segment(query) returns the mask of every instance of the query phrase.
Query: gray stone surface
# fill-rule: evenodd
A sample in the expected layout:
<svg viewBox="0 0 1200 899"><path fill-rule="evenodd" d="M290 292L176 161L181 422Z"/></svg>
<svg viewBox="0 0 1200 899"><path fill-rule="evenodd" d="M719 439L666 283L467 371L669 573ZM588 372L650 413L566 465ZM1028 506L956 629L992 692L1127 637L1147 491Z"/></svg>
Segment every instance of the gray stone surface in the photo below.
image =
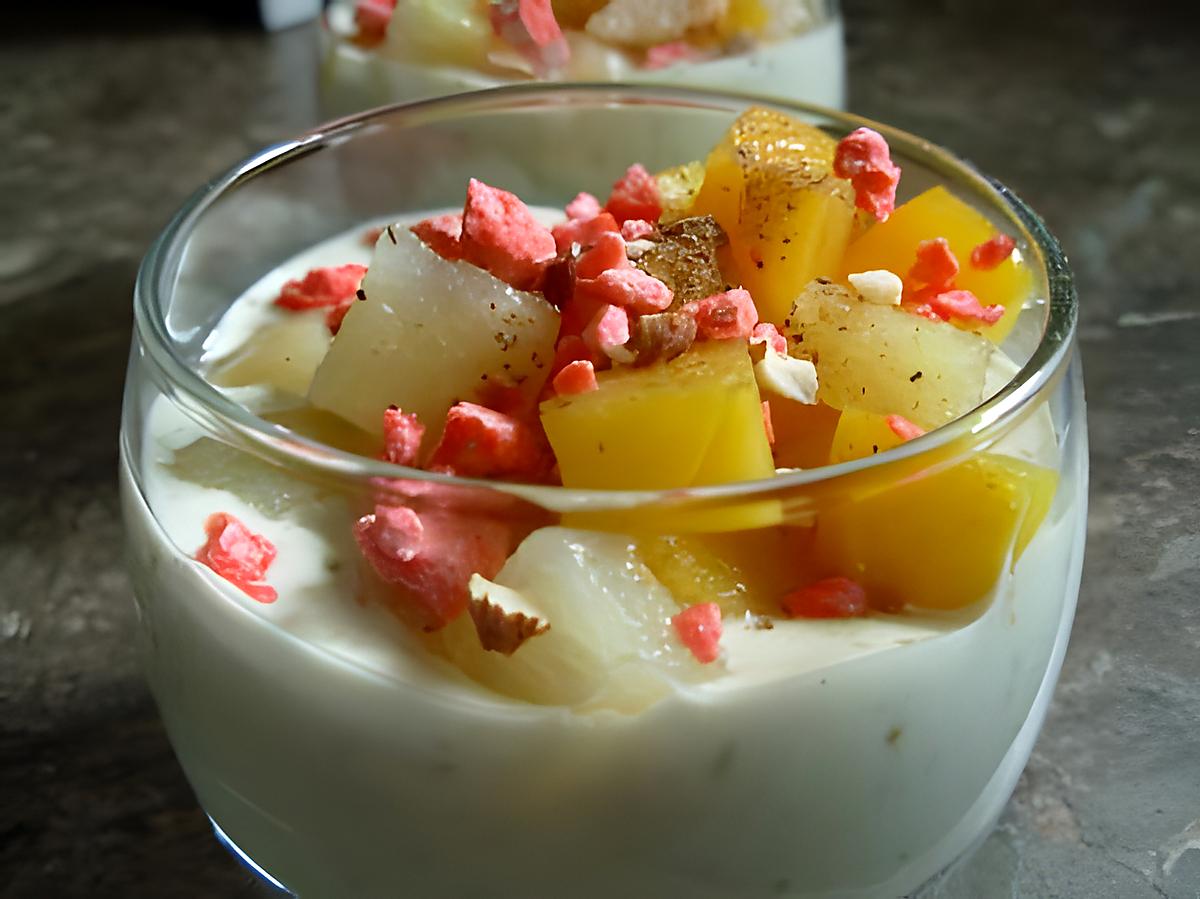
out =
<svg viewBox="0 0 1200 899"><path fill-rule="evenodd" d="M1076 629L1046 728L1002 823L974 858L923 895L943 899L1007 897L1200 897L1200 520L1200 304L1200 189L1197 31L1145 4L1126 11L1006 5L847 1L853 109L915 131L960 152L1013 187L1040 210L1066 246L1078 274L1093 460L1089 546ZM0 429L0 895L8 897L190 897L267 895L216 846L173 757L134 661L134 612L122 566L114 478L120 393L130 325L130 288L139 257L172 210L194 186L251 149L313 124L313 35L304 29L270 37L189 20L106 28L95 14L89 27L0 34L0 369L5 422Z"/></svg>

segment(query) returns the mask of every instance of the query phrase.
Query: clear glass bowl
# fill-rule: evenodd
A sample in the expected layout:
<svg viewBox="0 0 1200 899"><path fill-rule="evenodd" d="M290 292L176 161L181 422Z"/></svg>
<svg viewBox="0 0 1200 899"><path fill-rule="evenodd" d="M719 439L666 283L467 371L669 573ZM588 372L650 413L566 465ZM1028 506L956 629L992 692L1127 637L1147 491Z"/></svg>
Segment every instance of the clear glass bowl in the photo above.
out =
<svg viewBox="0 0 1200 899"><path fill-rule="evenodd" d="M910 892L966 852L991 829L1031 751L1054 685L1072 621L1082 560L1087 472L1085 413L1075 342L1076 294L1060 248L1034 213L1006 189L924 140L879 125L904 173L901 201L934 183L946 184L1013 235L1034 276L1034 297L1003 345L1020 370L984 405L941 429L877 456L750 483L660 492L587 491L461 481L353 455L256 416L199 374L205 338L233 301L266 272L314 243L369 222L458 204L469 176L507 187L531 203L559 207L581 187L599 191L633 159L653 170L703 155L751 98L662 88L533 85L377 110L266 148L196 192L150 248L136 283L135 329L120 442L124 513L148 676L179 761L219 834L287 888L303 896L629 895L662 897L894 896ZM932 502L956 538L928 551L930 566L994 535L972 517L977 498L937 492L961 467L1005 455L1035 457L1057 476L1052 503L1018 562L1001 570L990 596L963 615L784 623L768 633L725 624L732 648L739 663L715 679L659 684L635 702L603 708L519 702L466 678L373 601L349 528L381 491L474 527L490 521L545 523L569 514L579 540L614 540L585 530L622 528L642 534L711 529L750 548L840 514L879 516L878 502L916 488L919 501L886 505L897 538L924 527ZM270 576L282 595L274 605L258 605L194 560L206 515L233 507L262 520L282 548ZM808 106L777 106L842 135L864 120Z"/></svg>
<svg viewBox="0 0 1200 899"><path fill-rule="evenodd" d="M584 74L569 80L685 86L748 92L841 109L845 102L845 45L840 7L836 0L789 0L774 5L794 8L791 16L802 23L794 34L742 46L714 57L653 69L634 64L617 50L600 55ZM326 11L321 30L320 98L323 111L330 116L347 115L382 104L413 101L528 81L532 76L463 65L433 64L415 58L402 46L388 43L366 48L355 41L353 3L335 0Z"/></svg>

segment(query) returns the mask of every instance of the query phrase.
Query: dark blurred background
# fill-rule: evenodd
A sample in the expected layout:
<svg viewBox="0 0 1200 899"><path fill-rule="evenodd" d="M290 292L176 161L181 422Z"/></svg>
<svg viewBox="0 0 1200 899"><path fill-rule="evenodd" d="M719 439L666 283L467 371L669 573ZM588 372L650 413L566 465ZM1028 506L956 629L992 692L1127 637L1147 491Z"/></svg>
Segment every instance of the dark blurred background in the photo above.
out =
<svg viewBox="0 0 1200 899"><path fill-rule="evenodd" d="M264 34L252 4L222 0L203 4L58 2L9 5L0 32L0 391L5 403L0 431L0 897L246 897L267 895L218 848L171 754L133 655L134 610L122 565L115 482L119 404L130 330L130 292L139 258L174 209L193 188L253 149L318 122L315 94L316 39L312 26ZM955 898L1023 897L1200 897L1200 508L1200 261L1200 42L1193 17L1170 3L850 1L845 2L851 110L917 132L968 157L1026 198L1063 240L1078 278L1093 460L1089 548L1076 631L1046 729L1000 827L968 865L922 895Z"/></svg>

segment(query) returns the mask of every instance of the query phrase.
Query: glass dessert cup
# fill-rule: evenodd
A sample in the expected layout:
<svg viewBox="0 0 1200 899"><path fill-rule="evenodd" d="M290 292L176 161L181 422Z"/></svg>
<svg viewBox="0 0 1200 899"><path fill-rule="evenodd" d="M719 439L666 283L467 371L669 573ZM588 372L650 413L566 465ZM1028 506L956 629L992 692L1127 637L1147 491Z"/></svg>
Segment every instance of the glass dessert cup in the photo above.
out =
<svg viewBox="0 0 1200 899"><path fill-rule="evenodd" d="M1072 280L1054 237L1018 198L942 150L878 124L905 172L901 198L943 183L1013 235L1034 277L1033 298L1003 346L1020 368L981 407L942 428L880 455L754 482L657 492L591 491L455 479L348 453L260 417L198 374L206 336L236 298L281 262L329 237L382 219L403 220L457 204L470 176L517 191L532 204L558 207L583 186L599 191L633 159L654 171L696 157L710 146L752 98L664 87L518 87L372 111L264 150L196 192L154 244L140 272L122 432L121 487L146 672L178 759L220 836L288 890L303 896L623 895L664 897L897 896L910 892L969 851L992 828L1033 748L1065 651L1078 590L1086 509L1086 422L1074 337L1076 310ZM922 569L932 579L964 577L936 560L969 554L979 503L941 491L963 467L1003 454L1037 459L1057 476L1044 518L1014 535L987 597L956 613L777 623L770 631L727 621L724 670L699 679L676 669L627 668L585 692L525 702L486 685L492 667L467 674L448 663L433 639L408 629L375 602L349 528L382 490L470 525L521 520L571 549L531 575L562 580L565 564L592 578L631 541L697 532L756 551L785 532L803 544L822 521L887 520L894 534L920 533L938 506L939 535ZM233 510L274 522L280 601L261 606L194 560L206 514ZM855 117L797 104L768 104L842 135L865 123ZM184 457L203 440L207 462L189 470Z"/></svg>
<svg viewBox="0 0 1200 899"><path fill-rule="evenodd" d="M837 0L795 0L793 5L807 24L789 36L746 44L708 58L685 60L659 68L646 68L617 51L587 53L578 69L563 76L570 81L641 83L740 91L839 108L845 104L845 46L841 13ZM533 75L478 66L425 62L391 41L367 48L355 41L354 3L336 0L322 18L320 92L322 108L328 116L347 115L382 104L414 101L529 81Z"/></svg>

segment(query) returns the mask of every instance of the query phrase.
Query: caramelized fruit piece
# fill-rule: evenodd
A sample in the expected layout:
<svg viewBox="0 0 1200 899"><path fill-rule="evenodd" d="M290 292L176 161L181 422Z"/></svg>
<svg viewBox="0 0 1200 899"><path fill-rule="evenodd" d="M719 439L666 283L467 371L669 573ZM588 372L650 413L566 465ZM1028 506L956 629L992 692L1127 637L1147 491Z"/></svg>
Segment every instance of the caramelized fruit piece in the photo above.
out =
<svg viewBox="0 0 1200 899"><path fill-rule="evenodd" d="M887 486L818 511L814 557L824 576L845 575L864 585L873 606L897 609L906 605L932 609L958 609L980 600L997 584L1011 551L1014 562L1020 556L1050 507L1058 480L1055 471L1005 456L982 454L938 472Z"/></svg>
<svg viewBox="0 0 1200 899"><path fill-rule="evenodd" d="M955 283L957 287L973 292L984 305L998 304L1005 306L1006 314L993 325L983 326L973 322L965 325L999 343L1011 329L1022 304L1029 296L1032 286L1032 275L1027 267L1009 258L991 270L980 270L970 264L971 250L996 234L996 228L987 218L941 186L936 186L898 207L886 222L872 226L849 246L841 267L843 275L876 269L887 269L904 276L915 262L917 245L922 241L942 237L946 239L960 266Z"/></svg>
<svg viewBox="0 0 1200 899"><path fill-rule="evenodd" d="M992 345L980 336L959 330L949 323L929 320L895 307L886 307L862 302L844 286L814 282L804 290L787 318L783 329L792 354L812 358L818 370L819 398L836 409L854 407L881 414L900 414L927 429L936 427L969 411L981 401Z"/></svg>
<svg viewBox="0 0 1200 899"><path fill-rule="evenodd" d="M718 249L728 243L725 233L711 216L695 216L681 219L663 227L654 247L637 258L634 265L667 284L674 294L673 308L677 308L685 303L706 298L725 290L725 283L718 261Z"/></svg>
<svg viewBox="0 0 1200 899"><path fill-rule="evenodd" d="M798 292L815 276L833 277L839 271L854 220L854 194L849 182L831 174L836 142L816 127L771 110L755 107L743 113L708 158L704 183L692 209L694 214L711 214L729 235L731 263L742 285L751 292L763 321L782 322Z"/></svg>

